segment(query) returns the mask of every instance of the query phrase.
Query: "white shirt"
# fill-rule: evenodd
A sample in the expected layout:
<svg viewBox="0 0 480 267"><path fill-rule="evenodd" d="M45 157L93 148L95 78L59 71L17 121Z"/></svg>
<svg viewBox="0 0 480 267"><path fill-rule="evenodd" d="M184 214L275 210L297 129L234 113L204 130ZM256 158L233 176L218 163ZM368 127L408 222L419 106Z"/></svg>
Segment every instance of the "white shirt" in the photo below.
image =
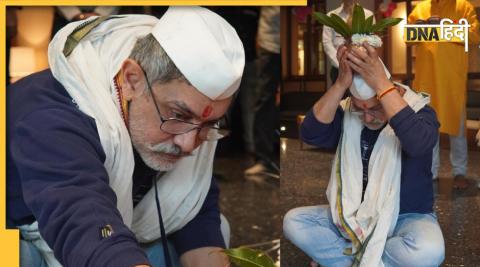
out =
<svg viewBox="0 0 480 267"><path fill-rule="evenodd" d="M345 39L340 35L333 30L333 28L327 26L323 26L322 41L325 53L332 66L339 68L339 64L336 56L337 50L339 46L345 43ZM329 17L332 13L337 15L346 21L348 17L348 13L343 8L343 3L338 8L331 11L327 13ZM367 18L373 14L373 12L369 10L364 8L365 16ZM375 16L373 21L375 22Z"/></svg>

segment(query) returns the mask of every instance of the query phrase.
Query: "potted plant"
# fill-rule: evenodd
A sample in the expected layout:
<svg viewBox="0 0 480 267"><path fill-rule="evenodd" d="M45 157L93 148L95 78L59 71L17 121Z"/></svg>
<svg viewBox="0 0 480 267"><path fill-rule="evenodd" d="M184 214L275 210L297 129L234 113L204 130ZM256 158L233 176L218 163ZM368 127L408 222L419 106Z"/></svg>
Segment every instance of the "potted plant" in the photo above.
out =
<svg viewBox="0 0 480 267"><path fill-rule="evenodd" d="M374 17L373 15L365 18L364 10L360 5L356 4L354 5L352 15L351 26L348 25L342 18L335 14L331 14L330 16L317 12L314 13L314 18L322 24L332 28L345 39L345 44L348 50L356 51L360 50L367 51L363 45L366 42L373 47L378 48L382 46L382 41L379 35L388 27L398 24L403 19L399 18L385 18L375 24L373 23ZM359 74L354 73L353 80L349 91L357 98L365 100L375 96L375 92L363 79ZM387 77L390 78L391 76L387 69L384 66Z"/></svg>
<svg viewBox="0 0 480 267"><path fill-rule="evenodd" d="M385 18L374 24L374 15L365 18L365 14L363 8L356 3L353 10L351 27L339 16L333 13L329 16L319 12L314 12L313 15L318 22L332 28L339 34L344 37L346 42L345 44L350 49L364 49L363 44L365 41L372 46L377 48L382 46L382 41L379 35L388 27L398 24L403 19L399 18Z"/></svg>

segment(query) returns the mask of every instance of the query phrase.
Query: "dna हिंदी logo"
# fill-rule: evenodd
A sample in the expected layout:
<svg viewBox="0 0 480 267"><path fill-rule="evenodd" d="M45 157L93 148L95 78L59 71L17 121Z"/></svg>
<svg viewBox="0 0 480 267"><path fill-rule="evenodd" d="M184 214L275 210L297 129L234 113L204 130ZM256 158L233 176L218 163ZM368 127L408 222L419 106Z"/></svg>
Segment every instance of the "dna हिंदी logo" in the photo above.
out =
<svg viewBox="0 0 480 267"><path fill-rule="evenodd" d="M440 20L440 24L408 24L404 25L404 34L403 38L406 43L427 42L453 42L464 43L465 52L468 52L468 34L470 26L465 18L460 19L459 22L446 18Z"/></svg>

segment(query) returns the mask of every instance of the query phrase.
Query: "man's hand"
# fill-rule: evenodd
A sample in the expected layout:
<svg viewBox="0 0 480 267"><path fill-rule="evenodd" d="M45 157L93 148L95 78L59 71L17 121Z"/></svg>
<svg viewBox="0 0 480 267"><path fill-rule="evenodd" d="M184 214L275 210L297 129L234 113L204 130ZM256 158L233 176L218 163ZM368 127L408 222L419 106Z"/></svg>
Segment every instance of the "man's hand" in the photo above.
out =
<svg viewBox="0 0 480 267"><path fill-rule="evenodd" d="M204 247L188 251L180 257L180 262L183 267L225 267L230 266L229 259L225 253L221 252L224 249L217 247Z"/></svg>
<svg viewBox="0 0 480 267"><path fill-rule="evenodd" d="M353 77L352 69L350 67L347 63L347 47L343 45L338 48L337 52L337 56L336 56L339 63L339 74L335 83L337 86L345 90L351 86Z"/></svg>
<svg viewBox="0 0 480 267"><path fill-rule="evenodd" d="M350 67L362 76L363 80L373 89L378 93L384 90L393 85L386 75L383 65L379 59L377 51L371 46L366 42L362 45L365 47L366 51L362 49L353 49L347 52L348 61L347 62Z"/></svg>

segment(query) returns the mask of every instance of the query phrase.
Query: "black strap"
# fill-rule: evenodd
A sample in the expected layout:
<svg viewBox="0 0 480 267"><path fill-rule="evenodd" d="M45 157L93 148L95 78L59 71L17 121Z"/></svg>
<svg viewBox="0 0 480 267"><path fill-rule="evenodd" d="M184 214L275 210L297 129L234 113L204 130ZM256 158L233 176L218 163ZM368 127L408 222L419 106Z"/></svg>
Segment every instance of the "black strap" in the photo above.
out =
<svg viewBox="0 0 480 267"><path fill-rule="evenodd" d="M157 209L157 212L159 217L160 229L162 244L163 246L164 256L166 267L172 267L172 265L168 247L167 237L166 236L162 217L161 214L160 202L159 201L157 184L156 180L156 176L152 178L155 190L155 197Z"/></svg>

